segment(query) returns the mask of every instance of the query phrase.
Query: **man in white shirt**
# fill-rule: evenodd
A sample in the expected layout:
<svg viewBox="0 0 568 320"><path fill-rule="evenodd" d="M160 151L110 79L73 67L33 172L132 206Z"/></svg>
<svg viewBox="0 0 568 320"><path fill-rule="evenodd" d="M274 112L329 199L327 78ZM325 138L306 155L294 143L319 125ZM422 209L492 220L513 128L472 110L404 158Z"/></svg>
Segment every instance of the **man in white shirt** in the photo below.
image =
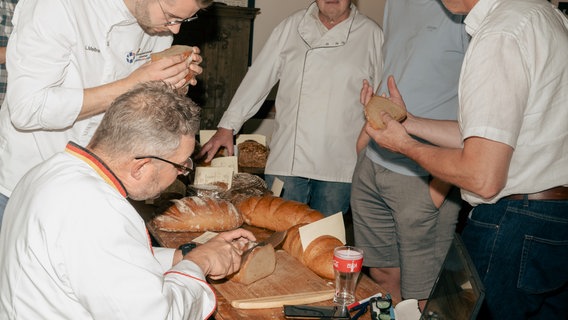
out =
<svg viewBox="0 0 568 320"><path fill-rule="evenodd" d="M103 2L80 0L25 0L17 5L13 20L14 26L7 52L7 63L9 88L3 105L0 111L0 219L3 212L5 204L17 182L29 169L63 149L68 141L72 140L83 146L87 144L111 101L138 83L154 80L163 80L179 88L186 84L185 78L188 73L197 74L201 72L199 51L196 47L191 62L178 55L150 63L150 54L169 47L182 22L193 19L198 10L209 5L213 0L112 0ZM195 77L190 82L195 83Z"/></svg>
<svg viewBox="0 0 568 320"><path fill-rule="evenodd" d="M385 114L386 130L374 130L367 125L366 131L381 146L408 156L434 175L462 188L462 198L474 206L461 236L485 285L487 310L479 316L483 319L568 319L568 219L568 127L565 122L568 117L568 65L565 60L568 49L568 19L548 2L539 0L444 0L444 5L453 13L466 15L466 30L472 37L461 70L459 88L460 109L457 122L430 120L411 116L401 125ZM397 89L393 78L389 78L391 100L405 106ZM362 92L362 103L371 96L368 86ZM408 134L423 138L436 145L420 143Z"/></svg>
<svg viewBox="0 0 568 320"><path fill-rule="evenodd" d="M0 319L207 319L216 308L216 296L204 278L221 279L239 269L243 244L256 238L249 231L238 229L224 233L183 255L179 250L152 247L144 221L126 198L141 200L155 198L181 174L187 174L192 167L191 155L195 144L195 134L199 127L199 109L191 100L180 96L168 85L161 82L151 82L137 87L117 99L108 110L88 146L84 148L70 141L63 152L58 153L28 172L17 185L6 208L5 222L0 233Z"/></svg>

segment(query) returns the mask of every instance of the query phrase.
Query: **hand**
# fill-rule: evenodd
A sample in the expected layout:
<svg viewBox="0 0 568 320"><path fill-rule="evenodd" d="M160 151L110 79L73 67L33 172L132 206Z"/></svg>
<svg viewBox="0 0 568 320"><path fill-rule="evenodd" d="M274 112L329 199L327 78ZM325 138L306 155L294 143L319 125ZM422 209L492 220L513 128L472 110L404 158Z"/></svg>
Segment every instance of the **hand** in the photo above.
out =
<svg viewBox="0 0 568 320"><path fill-rule="evenodd" d="M256 239L250 231L241 228L230 231L221 233L212 239L194 249L183 258L194 262L201 268L205 275L215 280L223 278L239 270L240 266L243 246L242 243L246 243L250 241L256 241Z"/></svg>
<svg viewBox="0 0 568 320"><path fill-rule="evenodd" d="M374 94L373 92L373 88L370 85L367 79L363 80L363 85L360 94L360 101L363 106L365 106Z"/></svg>
<svg viewBox="0 0 568 320"><path fill-rule="evenodd" d="M403 148L408 146L415 141L407 132L405 128L402 124L395 120L386 112L381 112L382 119L386 126L384 129L373 129L371 125L367 122L365 126L365 132L378 144L383 147L397 153L404 153Z"/></svg>
<svg viewBox="0 0 568 320"><path fill-rule="evenodd" d="M233 130L220 127L207 143L204 144L201 149L197 156L198 159L202 157L207 154L205 162L210 162L216 154L220 147L225 147L227 150L229 156L232 156L234 152L233 137Z"/></svg>
<svg viewBox="0 0 568 320"><path fill-rule="evenodd" d="M199 65L202 61L202 58L199 53L199 48L194 47L194 51L189 58L184 59L182 54L173 56L165 57L157 61L147 62L134 71L125 79L130 85L132 87L139 83L151 81L157 81L161 80L171 85L176 89L179 89L188 84L196 85L197 81L194 76L201 74L203 70Z"/></svg>

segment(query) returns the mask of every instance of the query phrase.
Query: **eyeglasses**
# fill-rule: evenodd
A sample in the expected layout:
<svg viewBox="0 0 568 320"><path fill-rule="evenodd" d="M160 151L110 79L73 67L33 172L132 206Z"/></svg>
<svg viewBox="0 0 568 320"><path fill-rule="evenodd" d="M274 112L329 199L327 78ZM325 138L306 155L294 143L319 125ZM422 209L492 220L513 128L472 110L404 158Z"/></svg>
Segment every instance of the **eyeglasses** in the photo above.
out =
<svg viewBox="0 0 568 320"><path fill-rule="evenodd" d="M175 163L171 161L155 156L139 156L134 159L139 160L149 158L159 160L170 164L174 166L178 171L180 175L187 176L192 170L193 172L193 162L191 158L189 158L185 161L183 165Z"/></svg>
<svg viewBox="0 0 568 320"><path fill-rule="evenodd" d="M161 1L157 0L159 1L157 1L165 17L167 22L163 24L164 27L168 27L176 25L187 22L190 22L197 19L198 17L196 13L194 16L184 19L179 19L169 20L168 15L163 8L162 4L161 6Z"/></svg>

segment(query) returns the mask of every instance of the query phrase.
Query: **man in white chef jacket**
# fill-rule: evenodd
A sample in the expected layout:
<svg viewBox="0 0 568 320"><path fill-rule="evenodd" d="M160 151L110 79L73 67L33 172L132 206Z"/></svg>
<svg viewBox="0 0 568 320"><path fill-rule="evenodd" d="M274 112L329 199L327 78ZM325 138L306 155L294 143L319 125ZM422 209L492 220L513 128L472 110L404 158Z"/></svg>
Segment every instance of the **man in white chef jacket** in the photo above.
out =
<svg viewBox="0 0 568 320"><path fill-rule="evenodd" d="M181 174L186 174L192 167L191 156L195 143L195 134L199 127L199 108L189 99L178 95L173 88L161 82L152 82L140 86L118 98L107 111L99 127L86 148L70 141L64 151L56 154L27 173L16 187L6 208L5 223L0 235L0 319L206 319L215 311L216 297L204 278L220 279L238 270L242 253L235 241L245 243L256 238L249 231L238 229L224 233L183 255L179 250L152 247L144 221L126 198L141 200L155 198Z"/></svg>

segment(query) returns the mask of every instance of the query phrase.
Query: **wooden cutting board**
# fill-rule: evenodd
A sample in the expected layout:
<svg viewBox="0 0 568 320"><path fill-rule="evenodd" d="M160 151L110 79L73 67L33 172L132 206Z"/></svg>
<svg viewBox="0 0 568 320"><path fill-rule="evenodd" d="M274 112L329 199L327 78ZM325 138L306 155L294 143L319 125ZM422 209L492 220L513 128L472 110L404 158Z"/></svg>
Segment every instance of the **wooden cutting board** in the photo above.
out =
<svg viewBox="0 0 568 320"><path fill-rule="evenodd" d="M248 308L252 309L257 308L273 308L280 307L285 303L293 301L293 304L301 304L332 299L334 285L332 281L323 279L310 270L296 259L292 257L286 252L282 250L277 250L276 255L277 260L275 272L267 277L248 285L244 285L230 280L226 280L212 283L216 290L234 307ZM258 301L255 305L253 298L268 298L272 297L271 301ZM301 299L297 302L298 294L309 294ZM247 298L246 303L238 303ZM295 299L289 300L291 294ZM319 299L315 298L317 295Z"/></svg>

